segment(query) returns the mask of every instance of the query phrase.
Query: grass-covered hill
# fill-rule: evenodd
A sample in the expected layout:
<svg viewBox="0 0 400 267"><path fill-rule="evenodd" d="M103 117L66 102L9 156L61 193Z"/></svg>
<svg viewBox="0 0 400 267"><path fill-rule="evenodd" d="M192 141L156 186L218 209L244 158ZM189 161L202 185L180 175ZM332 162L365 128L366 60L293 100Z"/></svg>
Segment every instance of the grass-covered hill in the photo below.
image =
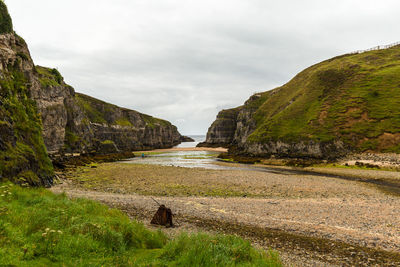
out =
<svg viewBox="0 0 400 267"><path fill-rule="evenodd" d="M152 231L147 229L141 224L131 220L121 212L92 201L83 199L71 200L64 195L55 195L45 189L29 189L10 184L0 184L0 266L7 266L282 266L277 254L273 252L262 252L251 247L250 243L237 237L220 235L214 236L203 234L189 235L182 235L174 239L169 239L160 231Z"/></svg>
<svg viewBox="0 0 400 267"><path fill-rule="evenodd" d="M347 150L356 151L395 152L400 153L400 46L395 46L387 49L377 50L356 54L349 54L333 58L307 68L296 76L286 84L273 90L255 95L242 106L236 121L241 122L235 130L235 137L231 143L238 144L243 149L253 146L252 152L262 153L262 149L279 151L279 144L287 144L302 143L324 144L342 142L342 147ZM286 152L290 154L291 147L287 146ZM247 127L251 130L242 132ZM251 118L246 120L246 116Z"/></svg>
<svg viewBox="0 0 400 267"><path fill-rule="evenodd" d="M359 54L341 56L320 63L305 70L283 86L263 95L264 101L254 115L258 127L249 137L250 142L263 142L269 139L297 140L302 139L311 139L321 141L332 141L338 138L357 150L366 150L394 152L400 152L400 83L400 45L388 49L372 51Z"/></svg>

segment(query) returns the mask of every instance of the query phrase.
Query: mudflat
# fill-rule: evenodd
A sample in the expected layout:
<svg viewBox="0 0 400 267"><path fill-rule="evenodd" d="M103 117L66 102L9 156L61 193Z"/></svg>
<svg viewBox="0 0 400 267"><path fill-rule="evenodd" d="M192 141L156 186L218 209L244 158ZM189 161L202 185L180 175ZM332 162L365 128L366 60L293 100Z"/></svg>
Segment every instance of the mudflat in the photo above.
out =
<svg viewBox="0 0 400 267"><path fill-rule="evenodd" d="M80 167L68 173L63 183L51 188L55 192L65 192L72 197L82 197L96 199L125 211L133 217L148 223L158 207L152 198L170 207L175 215L174 219L180 227L169 231L175 232L188 229L214 231L237 234L250 239L257 245L274 248L281 252L288 264L303 266L324 265L377 265L394 266L400 264L400 197L389 193L375 185L356 181L342 179L323 174L313 175L306 173L286 172L282 171L270 172L241 169L220 170L120 163L104 163L93 166ZM396 178L398 174L380 171L371 175L377 178L380 174Z"/></svg>

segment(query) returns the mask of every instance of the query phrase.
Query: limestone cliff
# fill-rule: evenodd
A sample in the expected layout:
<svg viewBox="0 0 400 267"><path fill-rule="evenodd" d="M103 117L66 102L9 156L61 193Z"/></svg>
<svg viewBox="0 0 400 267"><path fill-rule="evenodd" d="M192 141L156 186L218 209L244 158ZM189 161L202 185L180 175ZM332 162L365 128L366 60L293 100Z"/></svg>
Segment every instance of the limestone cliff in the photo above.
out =
<svg viewBox="0 0 400 267"><path fill-rule="evenodd" d="M36 66L41 87L33 96L37 103L43 122L43 136L48 151L52 154L66 152L104 153L104 144L113 142L114 152L128 151L171 147L180 143L181 137L176 127L167 121L159 119L131 110L113 105L83 94L76 93L73 88L66 84L58 70ZM110 151L110 144L106 151Z"/></svg>
<svg viewBox="0 0 400 267"><path fill-rule="evenodd" d="M335 158L340 157L350 152L391 152L400 153L400 86L400 46L396 45L385 49L345 55L330 59L310 67L300 73L285 85L270 91L253 95L243 106L229 111L233 116L225 117L226 111L222 111L209 129L205 145L211 145L216 144L229 146L232 153L254 156L302 157L323 158Z"/></svg>
<svg viewBox="0 0 400 267"><path fill-rule="evenodd" d="M67 104L69 111L69 120L66 128L67 132L65 144L65 150L90 152L95 151L101 152L99 148L105 142L113 142L118 151L128 151L161 148L168 148L176 145L180 143L181 137L176 127L167 121L155 118L151 116L127 109L116 106L85 95L76 93L73 100Z"/></svg>
<svg viewBox="0 0 400 267"><path fill-rule="evenodd" d="M198 144L198 147L224 147L229 146L232 142L234 138L237 127L237 121L238 115L240 108L232 109L224 110L220 111L216 119L210 127L207 133L206 141Z"/></svg>

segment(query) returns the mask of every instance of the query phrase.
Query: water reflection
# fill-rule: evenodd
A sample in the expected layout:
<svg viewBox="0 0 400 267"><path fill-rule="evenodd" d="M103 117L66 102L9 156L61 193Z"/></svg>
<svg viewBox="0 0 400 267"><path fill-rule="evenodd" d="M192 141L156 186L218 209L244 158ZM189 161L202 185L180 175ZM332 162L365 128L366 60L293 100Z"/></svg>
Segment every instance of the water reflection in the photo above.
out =
<svg viewBox="0 0 400 267"><path fill-rule="evenodd" d="M124 161L125 163L140 164L152 164L166 166L170 166L190 168L201 168L217 170L224 169L234 169L231 167L215 165L217 161L218 152L202 151L177 151L175 152L171 152L156 154L148 154L143 158L139 156L128 160Z"/></svg>

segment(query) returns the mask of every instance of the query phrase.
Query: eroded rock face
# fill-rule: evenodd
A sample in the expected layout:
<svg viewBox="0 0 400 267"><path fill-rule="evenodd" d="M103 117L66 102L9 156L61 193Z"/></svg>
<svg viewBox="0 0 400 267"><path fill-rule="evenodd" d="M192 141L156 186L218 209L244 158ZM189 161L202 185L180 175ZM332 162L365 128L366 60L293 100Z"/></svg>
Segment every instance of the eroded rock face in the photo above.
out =
<svg viewBox="0 0 400 267"><path fill-rule="evenodd" d="M169 148L180 143L181 136L176 127L169 122L159 119L131 110L119 107L82 94L76 93L73 99L69 99L66 101L68 121L67 122L65 143L63 149L67 152L97 152L102 153L102 151L97 151L101 143L105 141L112 141L115 145L118 151L129 151L162 148Z"/></svg>
<svg viewBox="0 0 400 267"><path fill-rule="evenodd" d="M213 123L208 130L205 142L198 144L199 147L215 147L219 146L224 147L231 145L234 140L235 135L237 128L238 123L237 122L238 116L240 108L233 109L223 110L218 114L216 119Z"/></svg>

